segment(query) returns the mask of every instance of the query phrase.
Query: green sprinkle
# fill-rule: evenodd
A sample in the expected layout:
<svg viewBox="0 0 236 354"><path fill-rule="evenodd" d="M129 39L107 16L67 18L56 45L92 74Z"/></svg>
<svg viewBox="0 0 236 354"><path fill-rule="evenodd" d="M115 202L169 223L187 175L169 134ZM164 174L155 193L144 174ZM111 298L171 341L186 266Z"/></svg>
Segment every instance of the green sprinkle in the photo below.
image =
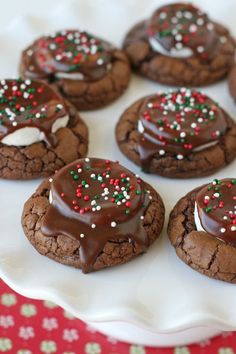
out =
<svg viewBox="0 0 236 354"><path fill-rule="evenodd" d="M209 213L212 209L212 207L206 207L205 211L207 212L205 213Z"/></svg>

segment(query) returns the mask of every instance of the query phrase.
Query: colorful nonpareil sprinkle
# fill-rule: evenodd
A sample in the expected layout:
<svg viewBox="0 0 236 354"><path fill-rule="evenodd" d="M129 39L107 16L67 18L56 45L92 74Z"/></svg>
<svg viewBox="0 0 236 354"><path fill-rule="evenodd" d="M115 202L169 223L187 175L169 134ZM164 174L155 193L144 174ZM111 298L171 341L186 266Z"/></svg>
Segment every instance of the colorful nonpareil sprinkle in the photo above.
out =
<svg viewBox="0 0 236 354"><path fill-rule="evenodd" d="M196 201L197 203L199 215L201 222L203 228L211 234L221 238L225 241L236 245L236 179L232 178L233 179L224 179L222 180L214 179L212 183L206 186L197 193Z"/></svg>

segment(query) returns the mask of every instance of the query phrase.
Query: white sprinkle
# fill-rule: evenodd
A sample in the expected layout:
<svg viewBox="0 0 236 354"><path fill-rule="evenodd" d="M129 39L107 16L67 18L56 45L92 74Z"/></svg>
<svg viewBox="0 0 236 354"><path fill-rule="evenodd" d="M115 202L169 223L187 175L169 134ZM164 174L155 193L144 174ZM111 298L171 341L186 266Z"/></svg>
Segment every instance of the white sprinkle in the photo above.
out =
<svg viewBox="0 0 236 354"><path fill-rule="evenodd" d="M13 86L12 89L12 91L17 91L18 87L17 86Z"/></svg>
<svg viewBox="0 0 236 354"><path fill-rule="evenodd" d="M191 126L191 128L196 128L197 124L196 123L192 123Z"/></svg>
<svg viewBox="0 0 236 354"><path fill-rule="evenodd" d="M228 218L229 217L225 216L224 215L223 220L227 220Z"/></svg>
<svg viewBox="0 0 236 354"><path fill-rule="evenodd" d="M80 234L80 238L84 238L85 235L82 233Z"/></svg>
<svg viewBox="0 0 236 354"><path fill-rule="evenodd" d="M203 46L199 46L198 45L197 50L199 53L203 53L204 51L204 47Z"/></svg>
<svg viewBox="0 0 236 354"><path fill-rule="evenodd" d="M116 227L116 225L117 225L115 221L112 221L111 223L111 227Z"/></svg>
<svg viewBox="0 0 236 354"><path fill-rule="evenodd" d="M185 157L183 155L179 154L178 153L177 158L179 160L181 160Z"/></svg>
<svg viewBox="0 0 236 354"><path fill-rule="evenodd" d="M57 104L56 108L61 110L62 108L63 110L63 105L61 104Z"/></svg>
<svg viewBox="0 0 236 354"><path fill-rule="evenodd" d="M197 28L198 27L194 24L191 24L189 28L189 30L191 33L196 32Z"/></svg>
<svg viewBox="0 0 236 354"><path fill-rule="evenodd" d="M227 230L225 228L221 228L220 231L222 233L223 233Z"/></svg>
<svg viewBox="0 0 236 354"><path fill-rule="evenodd" d="M59 54L58 53L55 57L56 60L59 61L62 59L62 56Z"/></svg>
<svg viewBox="0 0 236 354"><path fill-rule="evenodd" d="M27 79L26 81L25 79L25 83L28 87L31 83L31 80Z"/></svg>
<svg viewBox="0 0 236 354"><path fill-rule="evenodd" d="M12 125L15 126L17 126L17 122L15 121L13 121Z"/></svg>
<svg viewBox="0 0 236 354"><path fill-rule="evenodd" d="M38 118L40 118L41 114L40 116L40 113L36 113L35 117Z"/></svg>
<svg viewBox="0 0 236 354"><path fill-rule="evenodd" d="M214 193L214 195L217 199L220 195L219 193Z"/></svg>
<svg viewBox="0 0 236 354"><path fill-rule="evenodd" d="M175 37L176 42L177 41L181 41L182 39L182 35L181 34L177 34Z"/></svg>
<svg viewBox="0 0 236 354"><path fill-rule="evenodd" d="M24 92L23 94L23 98L27 99L29 97L29 93L28 92Z"/></svg>
<svg viewBox="0 0 236 354"><path fill-rule="evenodd" d="M181 139L182 138L186 137L186 133L185 132L181 132L180 135Z"/></svg>
<svg viewBox="0 0 236 354"><path fill-rule="evenodd" d="M26 50L28 51L26 52L28 56L32 56L33 54L33 50L29 49L30 50Z"/></svg>
<svg viewBox="0 0 236 354"><path fill-rule="evenodd" d="M139 219L144 220L144 216L143 215L139 217L141 218Z"/></svg>
<svg viewBox="0 0 236 354"><path fill-rule="evenodd" d="M189 11L185 11L184 13L184 17L188 19L192 19L192 15L193 16L191 12Z"/></svg>
<svg viewBox="0 0 236 354"><path fill-rule="evenodd" d="M50 49L52 50L56 49L56 44L55 43L51 43L49 46Z"/></svg>
<svg viewBox="0 0 236 354"><path fill-rule="evenodd" d="M85 158L85 162L89 162L91 160L89 158Z"/></svg>
<svg viewBox="0 0 236 354"><path fill-rule="evenodd" d="M236 226L232 226L231 229L231 231L236 231Z"/></svg>
<svg viewBox="0 0 236 354"><path fill-rule="evenodd" d="M97 61L98 66L99 65L103 65L104 63L103 59L99 58Z"/></svg>
<svg viewBox="0 0 236 354"><path fill-rule="evenodd" d="M162 19L164 19L168 16L167 15L165 12L161 12L159 16L161 20Z"/></svg>
<svg viewBox="0 0 236 354"><path fill-rule="evenodd" d="M183 15L181 11L177 11L176 14L176 15L178 18L182 18L183 16Z"/></svg>
<svg viewBox="0 0 236 354"><path fill-rule="evenodd" d="M95 229L93 228L96 228L96 224L92 224L91 227L91 228Z"/></svg>
<svg viewBox="0 0 236 354"><path fill-rule="evenodd" d="M49 178L49 179L50 184L53 180L52 178Z"/></svg>
<svg viewBox="0 0 236 354"><path fill-rule="evenodd" d="M100 211L101 210L101 206L99 204L96 208L97 211Z"/></svg>
<svg viewBox="0 0 236 354"><path fill-rule="evenodd" d="M220 39L220 41L223 45L227 40L227 38L225 36L221 36Z"/></svg>
<svg viewBox="0 0 236 354"><path fill-rule="evenodd" d="M196 22L197 24L197 25L201 26L205 23L204 22L203 18L198 18Z"/></svg>

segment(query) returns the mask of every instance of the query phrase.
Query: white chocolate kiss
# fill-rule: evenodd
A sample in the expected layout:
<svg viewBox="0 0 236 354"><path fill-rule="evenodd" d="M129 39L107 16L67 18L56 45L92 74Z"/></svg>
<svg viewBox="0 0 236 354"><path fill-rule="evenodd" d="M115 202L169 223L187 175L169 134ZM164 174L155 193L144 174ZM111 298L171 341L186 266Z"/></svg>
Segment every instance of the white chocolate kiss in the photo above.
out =
<svg viewBox="0 0 236 354"><path fill-rule="evenodd" d="M159 53L170 57L181 58L185 58L190 57L193 55L193 51L189 48L187 47L183 47L180 49L171 48L171 50L169 51L164 48L155 38L151 37L149 40L151 46L154 51Z"/></svg>
<svg viewBox="0 0 236 354"><path fill-rule="evenodd" d="M194 219L197 231L205 231L203 227L202 226L199 216L197 205L196 201L195 203L194 214Z"/></svg>
<svg viewBox="0 0 236 354"><path fill-rule="evenodd" d="M1 142L2 143L6 145L15 146L27 146L37 142L43 141L45 139L45 135L44 132L40 131L40 129L36 127L25 127L16 130L12 133L9 134L2 139ZM69 120L69 116L67 114L66 116L59 118L53 123L51 131L53 134L58 130L63 127L67 126Z"/></svg>

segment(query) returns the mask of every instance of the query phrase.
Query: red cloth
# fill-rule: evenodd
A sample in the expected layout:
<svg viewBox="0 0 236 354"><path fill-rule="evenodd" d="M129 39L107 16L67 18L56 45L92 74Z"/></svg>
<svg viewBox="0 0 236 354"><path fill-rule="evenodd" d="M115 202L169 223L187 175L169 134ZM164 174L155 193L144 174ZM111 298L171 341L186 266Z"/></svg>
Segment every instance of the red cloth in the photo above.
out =
<svg viewBox="0 0 236 354"><path fill-rule="evenodd" d="M159 349L126 344L107 337L95 331L54 304L43 301L32 300L19 295L9 288L5 283L0 280L0 353L15 354L39 354L43 353L50 354L56 353L57 354L236 354L236 332L229 332L200 344L179 348Z"/></svg>

